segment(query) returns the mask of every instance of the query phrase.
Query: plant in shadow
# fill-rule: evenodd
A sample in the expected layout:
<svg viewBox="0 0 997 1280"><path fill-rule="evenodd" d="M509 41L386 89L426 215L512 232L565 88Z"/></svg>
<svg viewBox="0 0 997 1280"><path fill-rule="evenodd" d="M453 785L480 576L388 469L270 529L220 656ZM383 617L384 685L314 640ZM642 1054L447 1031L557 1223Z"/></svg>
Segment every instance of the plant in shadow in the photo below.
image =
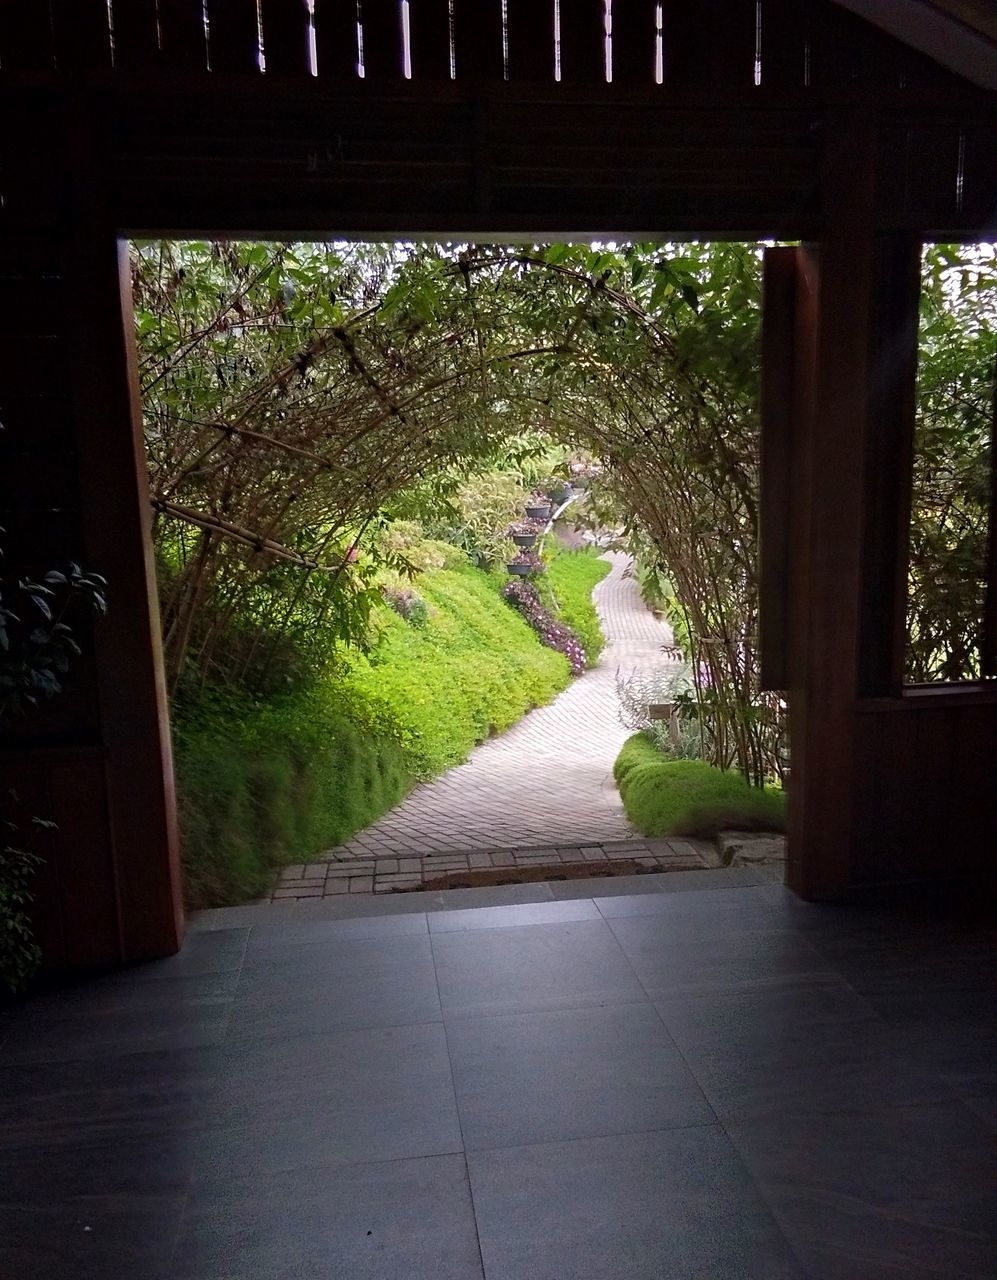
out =
<svg viewBox="0 0 997 1280"><path fill-rule="evenodd" d="M0 580L0 725L36 710L43 701L61 692L63 679L81 650L68 619L79 613L102 616L106 612L105 581L100 575L84 573L77 564L71 564L66 572L52 569L39 580L18 579L11 586ZM41 954L34 937L29 910L32 899L32 884L42 861L33 850L40 833L56 824L40 816L22 817L16 792L7 789L2 798L0 813L0 985L14 994L24 989L40 963Z"/></svg>

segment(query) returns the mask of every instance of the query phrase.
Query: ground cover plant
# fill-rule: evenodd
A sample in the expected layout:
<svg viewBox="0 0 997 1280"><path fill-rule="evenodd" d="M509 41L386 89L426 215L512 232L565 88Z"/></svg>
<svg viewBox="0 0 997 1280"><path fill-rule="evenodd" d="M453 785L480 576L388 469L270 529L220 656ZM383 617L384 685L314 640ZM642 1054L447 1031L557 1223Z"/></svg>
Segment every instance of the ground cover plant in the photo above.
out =
<svg viewBox="0 0 997 1280"><path fill-rule="evenodd" d="M559 622L545 605L536 586L532 582L512 580L503 589L503 597L529 624L546 647L564 655L574 676L583 674L587 665L586 653L578 637L570 628Z"/></svg>
<svg viewBox="0 0 997 1280"><path fill-rule="evenodd" d="M426 618L416 625L387 603L372 608L376 637L365 652L341 648L321 674L304 676L293 689L260 695L211 689L181 698L175 717L175 747L187 895L197 905L229 905L266 893L277 865L307 859L350 837L400 801L413 784L462 761L475 744L511 725L532 707L549 701L570 679L568 660L541 645L528 625L500 599L501 580L462 560L456 567L426 571L416 579Z"/></svg>
<svg viewBox="0 0 997 1280"><path fill-rule="evenodd" d="M594 549L577 550L560 550L550 559L546 578L539 588L541 595L557 613L560 621L576 635L585 653L587 666L591 668L598 661L604 642L597 611L591 593L610 571L610 562L600 558Z"/></svg>
<svg viewBox="0 0 997 1280"><path fill-rule="evenodd" d="M739 772L719 769L705 761L669 759L641 732L626 741L614 766L615 777L628 819L641 834L652 837L679 835L709 837L724 829L779 831L785 830L786 794L775 787L761 788L751 786Z"/></svg>

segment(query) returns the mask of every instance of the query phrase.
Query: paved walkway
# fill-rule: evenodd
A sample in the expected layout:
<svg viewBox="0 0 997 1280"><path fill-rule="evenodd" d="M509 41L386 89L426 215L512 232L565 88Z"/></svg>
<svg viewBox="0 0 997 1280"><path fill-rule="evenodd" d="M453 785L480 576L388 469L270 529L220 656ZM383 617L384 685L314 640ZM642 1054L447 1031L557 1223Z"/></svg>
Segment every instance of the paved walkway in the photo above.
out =
<svg viewBox="0 0 997 1280"><path fill-rule="evenodd" d="M508 732L477 747L466 763L419 787L376 823L314 863L284 868L274 898L323 896L331 893L385 891L413 888L436 876L499 867L638 857L648 869L704 865L698 852L684 842L634 840L612 777L612 765L630 731L618 721L615 673L660 665L667 660L661 650L672 643L671 629L646 609L634 579L627 574L631 557L610 551L611 572L593 592L607 644L596 668L571 683L550 705L533 710Z"/></svg>

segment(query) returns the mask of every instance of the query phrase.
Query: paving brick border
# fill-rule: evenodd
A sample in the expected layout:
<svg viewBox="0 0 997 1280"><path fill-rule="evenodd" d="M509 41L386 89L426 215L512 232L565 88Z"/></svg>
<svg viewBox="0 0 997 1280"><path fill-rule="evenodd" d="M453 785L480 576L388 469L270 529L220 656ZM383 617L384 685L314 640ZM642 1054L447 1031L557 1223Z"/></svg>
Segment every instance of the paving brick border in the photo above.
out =
<svg viewBox="0 0 997 1280"><path fill-rule="evenodd" d="M271 897L273 901L330 896L351 893L380 894L418 890L451 874L492 869L507 870L512 878L518 868L544 868L556 873L557 868L572 863L630 861L652 873L716 868L722 864L720 855L712 842L697 840L634 839L625 841L503 849L433 853L420 857L366 859L345 855L326 861L285 867Z"/></svg>

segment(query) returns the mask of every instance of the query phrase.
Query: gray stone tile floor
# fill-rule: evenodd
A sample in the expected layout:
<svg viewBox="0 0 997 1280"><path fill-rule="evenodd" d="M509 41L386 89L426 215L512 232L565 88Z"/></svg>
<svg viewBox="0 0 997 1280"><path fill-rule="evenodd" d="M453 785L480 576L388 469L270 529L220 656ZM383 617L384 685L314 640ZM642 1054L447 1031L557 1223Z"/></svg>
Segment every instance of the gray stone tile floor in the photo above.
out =
<svg viewBox="0 0 997 1280"><path fill-rule="evenodd" d="M639 878L631 894L616 880L587 883L587 896L558 898L550 885L297 902L201 913L178 957L48 991L0 1014L0 1276L7 1280L456 1280L992 1280L997 1272L997 1026L997 928L951 919L939 904L807 906L757 872L721 870Z"/></svg>

